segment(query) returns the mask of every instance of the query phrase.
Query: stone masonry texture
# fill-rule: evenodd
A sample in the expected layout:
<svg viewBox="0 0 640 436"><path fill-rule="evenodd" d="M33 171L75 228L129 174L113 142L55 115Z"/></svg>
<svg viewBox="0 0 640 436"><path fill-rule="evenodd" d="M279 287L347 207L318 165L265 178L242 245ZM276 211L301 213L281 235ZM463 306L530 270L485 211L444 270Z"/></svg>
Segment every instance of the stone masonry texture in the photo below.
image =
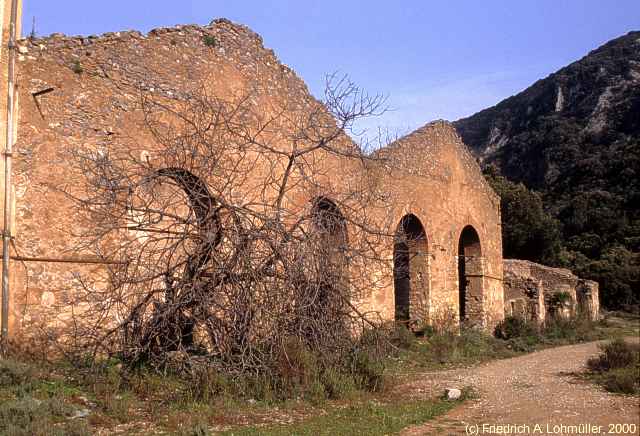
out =
<svg viewBox="0 0 640 436"><path fill-rule="evenodd" d="M78 274L90 275L104 267L54 261L85 254L77 248L76 235L89 225L76 215L72 203L54 188L75 182L64 156L67 151L84 146L106 150L118 143L131 144L131 153L153 153L154 141L145 126L135 89L159 96L175 97L199 84L206 84L207 92L223 99L250 93L254 107L265 113L277 106L297 114L316 109L319 104L310 94L304 82L269 49L264 47L261 37L246 27L221 18L206 26L187 25L152 30L148 34L132 31L73 37L58 34L19 41L17 70L18 118L13 177L15 195L12 255L35 260L11 260L10 328L13 336L27 341L35 333L49 327L69 328ZM421 226L425 238L415 246L409 279L409 315L416 323L434 323L450 315L458 321L462 303L471 322L490 331L512 309L505 302L499 199L485 181L478 165L449 122L437 121L428 124L374 153L386 160L376 161L364 169L388 199L385 212L398 226L409 215ZM538 318L552 280L538 275L532 266L509 261L504 264L512 274L506 300L536 301ZM388 277L356 302L362 309L377 312L383 321L397 318L394 278ZM317 194L335 199L348 183L353 183L353 169L346 159L334 157L322 164L330 191ZM597 285L567 278L559 288L597 307ZM393 263L394 244L392 239L382 250ZM0 1L5 33L7 25L5 1ZM307 193L300 192L294 202L308 203ZM0 103L3 129L7 108ZM0 78L0 89L6 91L6 75ZM468 237L469 245L460 244L464 232ZM7 55L2 51L3 66ZM351 143L346 136L340 140Z"/></svg>

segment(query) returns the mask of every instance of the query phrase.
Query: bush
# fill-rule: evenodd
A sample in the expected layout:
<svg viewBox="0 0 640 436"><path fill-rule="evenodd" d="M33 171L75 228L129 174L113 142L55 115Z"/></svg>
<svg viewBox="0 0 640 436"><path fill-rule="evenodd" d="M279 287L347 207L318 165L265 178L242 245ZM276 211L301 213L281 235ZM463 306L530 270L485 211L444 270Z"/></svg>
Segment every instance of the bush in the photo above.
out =
<svg viewBox="0 0 640 436"><path fill-rule="evenodd" d="M203 38L203 43L208 47L215 47L217 44L217 38L216 40L215 36L209 35L205 35Z"/></svg>
<svg viewBox="0 0 640 436"><path fill-rule="evenodd" d="M231 381L214 368L206 364L194 365L190 372L191 380L189 394L191 401L195 401L208 403L216 397L226 395L232 393L233 389Z"/></svg>
<svg viewBox="0 0 640 436"><path fill-rule="evenodd" d="M71 407L55 399L42 401L27 397L16 400L6 401L0 404L0 434L10 436L20 436L41 435L46 436L69 435L69 436L90 434L85 422L75 420L71 421L67 420L72 411Z"/></svg>
<svg viewBox="0 0 640 436"><path fill-rule="evenodd" d="M497 325L494 331L494 334L497 338L507 340L514 338L520 338L527 337L538 338L538 330L534 325L520 318L514 317L507 317Z"/></svg>
<svg viewBox="0 0 640 436"><path fill-rule="evenodd" d="M388 384L388 380L385 375L385 367L384 362L371 354L363 351L354 354L352 358L353 362L352 367L352 374L356 377L359 387L370 392L379 392L384 390Z"/></svg>
<svg viewBox="0 0 640 436"><path fill-rule="evenodd" d="M359 386L357 386L355 379L347 374L334 368L327 368L322 375L321 380L322 381L321 385L323 388L322 392L330 399L340 399L347 398L357 390ZM376 384L374 384L374 389L376 388Z"/></svg>
<svg viewBox="0 0 640 436"><path fill-rule="evenodd" d="M468 360L479 360L495 356L497 348L501 346L496 339L490 336L484 332L477 329L463 329L458 339L458 346L461 351L462 357Z"/></svg>
<svg viewBox="0 0 640 436"><path fill-rule="evenodd" d="M609 343L600 346L601 354L591 359L587 362L587 366L592 372L596 381L604 387L607 391L628 394L636 394L640 393L640 345L628 343L621 339L617 339Z"/></svg>
<svg viewBox="0 0 640 436"><path fill-rule="evenodd" d="M578 342L598 339L598 334L595 327L595 323L586 317L576 317L567 319L560 317L550 317L547 321L542 331L542 335L547 342Z"/></svg>
<svg viewBox="0 0 640 436"><path fill-rule="evenodd" d="M550 306L557 309L567 304L568 303L572 303L573 299L572 300L571 294L565 291L557 292L552 295L550 302Z"/></svg>
<svg viewBox="0 0 640 436"><path fill-rule="evenodd" d="M433 335L428 342L428 348L433 359L438 363L442 364L457 360L457 337L454 333L448 332Z"/></svg>
<svg viewBox="0 0 640 436"><path fill-rule="evenodd" d="M207 436L211 435L207 425L202 423L197 423L192 426L186 429L180 429L177 434L179 436Z"/></svg>
<svg viewBox="0 0 640 436"><path fill-rule="evenodd" d="M611 392L627 394L636 394L640 393L639 370L637 367L629 367L627 368L622 368L613 370L607 373L602 382L603 387L607 390Z"/></svg>
<svg viewBox="0 0 640 436"><path fill-rule="evenodd" d="M83 73L84 72L84 68L82 66L80 61L79 60L75 60L73 63L71 68L74 73L79 75Z"/></svg>
<svg viewBox="0 0 640 436"><path fill-rule="evenodd" d="M248 398L267 402L298 398L304 398L313 402L318 402L325 399L338 399L350 397L357 390L374 391L381 391L388 385L385 362L391 331L371 330L363 333L356 347L339 356L335 353L322 353L312 350L309 345L297 338L290 338L286 340L276 360L269 366L261 368L254 372L231 374L215 366L217 362L209 360L191 361L189 370L169 373L169 378L176 381L178 386L174 389L182 392L179 399L174 397L173 401L179 401L208 403L217 398ZM142 373L135 382L134 390L142 394L167 397L162 386L158 387L152 374Z"/></svg>
<svg viewBox="0 0 640 436"><path fill-rule="evenodd" d="M600 372L636 366L640 361L640 346L630 344L621 339L617 339L606 344L600 346L601 352L599 356L588 361L588 367L593 371Z"/></svg>
<svg viewBox="0 0 640 436"><path fill-rule="evenodd" d="M7 387L20 385L29 382L33 377L33 369L28 365L8 359L6 360L0 360L0 387Z"/></svg>
<svg viewBox="0 0 640 436"><path fill-rule="evenodd" d="M400 323L396 323L390 337L391 342L398 347L403 349L407 349L411 347L415 340L415 334L408 328L406 324Z"/></svg>
<svg viewBox="0 0 640 436"><path fill-rule="evenodd" d="M421 337L430 337L437 333L434 327L430 325L425 323L416 328L415 331L416 336Z"/></svg>
<svg viewBox="0 0 640 436"><path fill-rule="evenodd" d="M512 338L507 341L507 347L515 352L522 353L529 353L535 351L536 346L539 342L538 338L531 336L524 336L522 337L518 337Z"/></svg>

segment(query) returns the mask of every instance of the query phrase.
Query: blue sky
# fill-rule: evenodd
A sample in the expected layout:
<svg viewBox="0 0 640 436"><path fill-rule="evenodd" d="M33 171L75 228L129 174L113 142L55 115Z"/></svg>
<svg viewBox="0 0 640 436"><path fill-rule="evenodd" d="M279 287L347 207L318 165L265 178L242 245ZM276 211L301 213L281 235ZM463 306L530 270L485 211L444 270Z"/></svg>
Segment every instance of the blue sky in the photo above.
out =
<svg viewBox="0 0 640 436"><path fill-rule="evenodd" d="M349 74L354 81L371 93L388 94L391 111L363 125L369 127L378 125L403 133L438 118L454 120L495 104L580 57L607 41L631 30L640 30L640 0L476 0L457 1L379 0L270 0L254 1L232 0L183 0L179 2L164 0L23 0L23 34L29 34L34 16L38 36L58 32L69 34L92 34L129 29L147 31L153 28L188 23L206 24L215 18L224 17L247 25L262 36L267 47L274 49L282 62L292 67L307 83L314 95L321 96L324 74L337 71Z"/></svg>

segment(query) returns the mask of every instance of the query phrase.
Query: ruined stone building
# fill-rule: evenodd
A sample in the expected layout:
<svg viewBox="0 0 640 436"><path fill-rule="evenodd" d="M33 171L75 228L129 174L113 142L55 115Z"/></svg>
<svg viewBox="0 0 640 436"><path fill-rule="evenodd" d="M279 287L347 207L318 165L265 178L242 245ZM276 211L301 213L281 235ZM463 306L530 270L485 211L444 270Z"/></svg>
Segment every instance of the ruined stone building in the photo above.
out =
<svg viewBox="0 0 640 436"><path fill-rule="evenodd" d="M139 148L130 150L142 159L153 156L153 139L145 128L135 97L122 88L134 84L151 93L168 95L197 82L207 83L212 94L229 97L250 89L257 107L287 107L294 111L307 104L316 104L305 84L266 47L259 36L246 27L218 19L207 26L188 25L153 30L146 35L133 31L110 33L99 36L75 37L54 34L49 37L19 40L16 52L13 165L10 186L11 235L9 281L9 329L12 336L28 333L44 323L69 321L68 301L74 290L72 283L77 272L89 272L103 267L71 249L72 231L80 226L67 199L53 188L74 181L60 152L89 145L107 149L121 137ZM518 296L508 296L509 305L505 307L499 198L484 180L478 164L449 123L440 121L428 124L377 152L396 165L392 174L374 166L369 170L387 192L387 211L398 233L406 234L410 243L390 241L385 249L395 271L408 270L409 274L397 274L363 297L361 306L377 312L382 320L399 319L430 323L447 312L490 330L506 315L516 311ZM2 24L2 66L0 111L3 147L6 139L7 51L10 1L1 0ZM350 165L337 159L326 166L328 192L316 193L340 208L341 184L349 182ZM312 200L301 193L293 200L305 204ZM6 182L3 176L0 189L3 193Z"/></svg>

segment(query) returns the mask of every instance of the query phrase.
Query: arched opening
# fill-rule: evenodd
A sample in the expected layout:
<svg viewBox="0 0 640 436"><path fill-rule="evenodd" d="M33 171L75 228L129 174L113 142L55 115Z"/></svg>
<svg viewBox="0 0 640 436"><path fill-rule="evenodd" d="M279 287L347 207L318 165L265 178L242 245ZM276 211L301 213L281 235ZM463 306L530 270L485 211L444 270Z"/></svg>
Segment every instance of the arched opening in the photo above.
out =
<svg viewBox="0 0 640 436"><path fill-rule="evenodd" d="M131 286L140 287L140 299L128 335L137 336L140 343L148 347L145 353L154 353L158 350L170 350L187 349L194 346L196 328L201 321L189 308L194 298L194 290L204 282L215 250L219 250L223 238L219 202L214 199L204 181L189 171L179 168L165 168L152 171L137 182L136 187L129 190L127 200L129 237L136 248L136 258L130 271L123 270L123 277Z"/></svg>
<svg viewBox="0 0 640 436"><path fill-rule="evenodd" d="M151 218L148 223L151 231L159 231L176 237L165 238L171 251L175 252L172 261L176 260L175 254L183 252L185 266L183 280L191 281L202 269L211 258L211 251L220 243L222 236L219 209L205 182L200 178L187 170L180 168L163 168L156 171L151 178L150 183L152 203L146 205L148 210L161 210L160 216L155 219ZM185 248L175 249L176 245L181 245ZM193 230L188 229L193 226ZM169 182L167 187L167 178Z"/></svg>
<svg viewBox="0 0 640 436"><path fill-rule="evenodd" d="M428 243L425 230L419 219L414 214L407 214L401 220L396 231L394 243L394 264L393 268L395 303L395 321L407 322L419 319L426 321L428 317L429 287L429 280Z"/></svg>
<svg viewBox="0 0 640 436"><path fill-rule="evenodd" d="M319 261L318 277L322 287L327 289L338 285L343 292L347 282L347 246L348 242L346 220L344 216L333 201L325 197L320 197L314 201L312 213L313 225L317 235L317 257Z"/></svg>
<svg viewBox="0 0 640 436"><path fill-rule="evenodd" d="M458 250L458 268L459 290L459 315L461 323L465 323L476 324L482 320L483 268L483 263L480 239L478 234L472 226L468 225L462 231L459 239Z"/></svg>

